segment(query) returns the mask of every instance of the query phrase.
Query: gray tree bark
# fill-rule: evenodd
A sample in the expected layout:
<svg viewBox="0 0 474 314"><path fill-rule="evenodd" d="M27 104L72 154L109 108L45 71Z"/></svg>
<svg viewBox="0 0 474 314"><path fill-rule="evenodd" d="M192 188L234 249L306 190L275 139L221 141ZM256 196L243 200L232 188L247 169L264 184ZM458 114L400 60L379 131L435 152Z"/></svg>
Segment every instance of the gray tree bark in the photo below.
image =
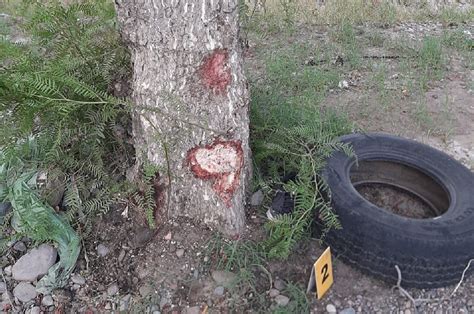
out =
<svg viewBox="0 0 474 314"><path fill-rule="evenodd" d="M239 41L238 0L116 0L116 9L122 34L132 54L133 70L133 101L135 108L133 123L137 162L142 165L149 162L160 167L155 179L156 201L162 215L191 217L215 227L229 235L238 235L243 231L245 219L244 208L247 188L249 184L251 163L249 144L249 116L247 83L243 72L242 57Z"/></svg>

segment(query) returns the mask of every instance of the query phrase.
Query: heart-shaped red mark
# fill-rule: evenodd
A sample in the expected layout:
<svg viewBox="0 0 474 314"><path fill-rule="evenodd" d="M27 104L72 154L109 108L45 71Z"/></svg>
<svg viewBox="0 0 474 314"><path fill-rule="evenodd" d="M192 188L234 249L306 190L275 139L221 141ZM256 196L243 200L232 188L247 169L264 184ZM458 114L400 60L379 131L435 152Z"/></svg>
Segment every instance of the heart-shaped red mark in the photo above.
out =
<svg viewBox="0 0 474 314"><path fill-rule="evenodd" d="M213 189L228 206L230 206L230 202L237 187L239 186L241 169L243 165L243 152L240 141L225 141L217 140L210 145L202 147L196 147L188 151L187 156L187 161L195 177L205 180L213 180Z"/></svg>

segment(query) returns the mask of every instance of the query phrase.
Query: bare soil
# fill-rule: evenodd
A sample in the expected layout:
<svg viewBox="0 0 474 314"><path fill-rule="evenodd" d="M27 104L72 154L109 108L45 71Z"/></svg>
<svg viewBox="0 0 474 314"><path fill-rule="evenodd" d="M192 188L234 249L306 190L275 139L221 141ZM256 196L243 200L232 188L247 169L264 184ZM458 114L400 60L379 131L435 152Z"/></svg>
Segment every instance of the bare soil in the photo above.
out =
<svg viewBox="0 0 474 314"><path fill-rule="evenodd" d="M77 271L84 275L87 285L74 292L71 304L73 311L100 311L118 309L124 296L131 295L129 310L139 312L158 310L165 313L211 313L252 311L253 293L236 294L226 288L223 295L216 295L213 290L219 285L210 277L210 271L216 267L217 256L213 255L209 246L216 232L187 220L173 221L153 232L143 227L143 223L120 215L121 208L98 223L96 243L84 247L84 253ZM401 58L376 59L368 66L346 72L343 79L348 80L348 87L331 90L322 105L346 114L361 130L386 132L418 140L443 150L472 169L474 165L474 108L472 85L474 70L465 64L465 59L455 50L449 52L449 61L440 80L429 80L427 91L421 94L411 88L401 52L384 47L367 45L364 54L374 56L401 55ZM308 294L311 311L315 313L326 312L328 304L334 305L338 311L351 307L358 313L466 313L474 311L474 279L466 279L453 297L441 302L434 299L447 295L454 287L431 290L409 290L414 297L432 299L432 302L423 302L415 309L410 301L385 283L368 276L338 260L338 256L333 256L335 282L328 294L320 301ZM312 264L324 249L316 239L309 239L302 242L288 261L273 261L266 265L273 282L277 279L296 284L304 290L310 275ZM383 207L388 207L405 216L426 216L427 206L414 197L405 196L402 202L396 191L375 187L359 190L369 200ZM425 35L442 33L442 25L428 25L409 24L386 29L359 28L358 38L377 32L388 38L408 38L416 41ZM330 39L328 28L315 29L303 29L294 37L284 39L290 45L301 42L317 45ZM247 55L247 66L257 74L265 68L255 51L273 48L273 37L257 42L251 42ZM243 238L259 240L265 218L262 210L248 213L248 232ZM382 66L385 70L383 89L377 89L374 83L374 69ZM97 256L95 246L102 242L112 250L108 256ZM114 283L118 283L119 295L107 295L107 288ZM273 288L267 276L261 276L258 286ZM265 312L274 308L270 297L266 296L269 305ZM418 214L408 209L418 208ZM466 26L471 32L473 26Z"/></svg>

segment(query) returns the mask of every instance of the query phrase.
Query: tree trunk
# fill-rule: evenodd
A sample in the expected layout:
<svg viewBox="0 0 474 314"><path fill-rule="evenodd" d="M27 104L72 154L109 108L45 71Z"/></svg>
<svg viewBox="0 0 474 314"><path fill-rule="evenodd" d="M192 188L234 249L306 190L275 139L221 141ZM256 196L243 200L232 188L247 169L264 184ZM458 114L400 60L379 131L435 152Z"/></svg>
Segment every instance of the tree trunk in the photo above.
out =
<svg viewBox="0 0 474 314"><path fill-rule="evenodd" d="M243 70L241 49L239 43L238 0L116 0L116 7L122 34L132 54L133 72L133 101L135 108L133 124L138 165L149 163L160 167L155 179L156 198L160 216L188 216L204 222L229 235L237 235L243 231L245 217L244 208L246 189L249 185L251 164L249 142L248 90Z"/></svg>

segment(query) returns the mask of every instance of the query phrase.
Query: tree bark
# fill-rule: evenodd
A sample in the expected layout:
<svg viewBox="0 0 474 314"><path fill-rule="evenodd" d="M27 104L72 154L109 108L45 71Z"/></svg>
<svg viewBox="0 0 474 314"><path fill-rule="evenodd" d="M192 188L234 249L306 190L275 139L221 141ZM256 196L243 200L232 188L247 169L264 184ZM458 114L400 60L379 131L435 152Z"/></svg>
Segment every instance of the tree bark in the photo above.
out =
<svg viewBox="0 0 474 314"><path fill-rule="evenodd" d="M228 235L237 235L243 231L245 219L244 205L251 173L250 168L248 91L242 64L242 56L239 41L238 0L116 0L116 7L122 34L132 54L133 72L133 102L135 106L133 125L138 165L151 163L160 167L154 182L159 181L156 198L161 215L192 217L217 228Z"/></svg>

